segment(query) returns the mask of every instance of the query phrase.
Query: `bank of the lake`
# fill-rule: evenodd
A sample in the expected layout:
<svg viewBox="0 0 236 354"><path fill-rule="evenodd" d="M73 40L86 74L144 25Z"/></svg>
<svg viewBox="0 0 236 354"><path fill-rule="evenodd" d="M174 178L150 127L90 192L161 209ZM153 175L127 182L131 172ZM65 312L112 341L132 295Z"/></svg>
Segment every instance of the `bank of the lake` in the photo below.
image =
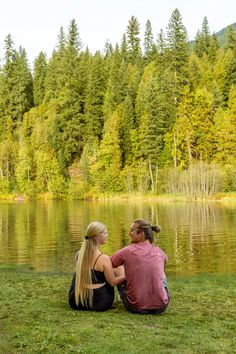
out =
<svg viewBox="0 0 236 354"><path fill-rule="evenodd" d="M115 193L111 194L107 193L93 194L86 194L78 199L83 200L135 200L133 201L142 200L151 200L168 202L172 202L201 201L217 201L226 202L230 201L232 202L236 202L236 192L231 192L223 193L223 192L207 196L203 196L193 197L182 194L161 194L145 193L147 194L139 193ZM32 199L27 196L28 195L15 193L16 194L0 194L0 200L17 201L26 201ZM57 198L51 193L45 193L36 195L33 199L36 200L52 200ZM68 201L73 200L77 200L66 196L64 199Z"/></svg>
<svg viewBox="0 0 236 354"><path fill-rule="evenodd" d="M67 292L70 282L70 274L42 273L36 273L27 268L0 266L0 273L1 284L0 291L0 353L100 353L127 353L131 354L144 353L188 353L212 353L216 354L233 353L236 349L235 335L236 331L236 305L236 274L219 275L211 274L204 274L191 277L169 277L169 284L171 292L171 304L165 313L161 315L135 315L126 312L120 302L116 300L113 308L105 313L75 312L68 307L67 300Z"/></svg>

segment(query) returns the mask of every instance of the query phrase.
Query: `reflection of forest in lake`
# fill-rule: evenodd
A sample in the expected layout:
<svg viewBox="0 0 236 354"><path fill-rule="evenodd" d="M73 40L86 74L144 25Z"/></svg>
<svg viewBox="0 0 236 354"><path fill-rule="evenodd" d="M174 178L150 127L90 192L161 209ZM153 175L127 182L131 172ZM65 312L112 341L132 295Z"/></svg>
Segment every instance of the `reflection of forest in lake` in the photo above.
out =
<svg viewBox="0 0 236 354"><path fill-rule="evenodd" d="M21 203L1 202L0 215L0 263L28 264L38 271L73 271L73 258L76 251L80 246L88 223L94 220L99 220L107 225L109 235L107 244L103 246L103 252L111 254L116 250L128 244L130 240L128 235L130 224L134 219L142 217L148 219L153 223L158 223L161 227L161 232L156 238L156 243L165 250L169 258L167 273L184 274L192 274L210 272L224 273L236 271L235 249L236 245L236 204L227 205L218 203L165 203L147 202L77 201L70 202L54 201L23 202Z"/></svg>

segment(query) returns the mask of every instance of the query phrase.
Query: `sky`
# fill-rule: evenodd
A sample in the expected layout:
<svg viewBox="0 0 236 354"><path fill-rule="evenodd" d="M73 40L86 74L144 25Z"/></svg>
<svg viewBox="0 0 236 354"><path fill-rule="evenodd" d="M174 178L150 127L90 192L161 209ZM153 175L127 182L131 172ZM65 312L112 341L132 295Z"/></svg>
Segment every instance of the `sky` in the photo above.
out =
<svg viewBox="0 0 236 354"><path fill-rule="evenodd" d="M121 43L122 36L126 31L131 16L136 16L140 25L140 38L143 38L146 23L149 18L151 22L154 38L155 40L161 29L166 30L172 13L177 7L180 12L184 26L185 26L190 40L194 39L197 32L201 28L204 16L208 19L210 33L217 32L229 25L236 22L236 0L148 0L36 0L9 0L1 2L0 19L0 64L4 57L4 41L7 35L11 34L14 44L14 48L18 50L20 46L25 48L29 62L31 65L41 51L45 53L49 59L56 44L61 25L66 33L71 20L75 19L78 26L79 32L83 45L84 50L87 46L93 54L97 50L103 50L106 41L110 41L113 45Z"/></svg>

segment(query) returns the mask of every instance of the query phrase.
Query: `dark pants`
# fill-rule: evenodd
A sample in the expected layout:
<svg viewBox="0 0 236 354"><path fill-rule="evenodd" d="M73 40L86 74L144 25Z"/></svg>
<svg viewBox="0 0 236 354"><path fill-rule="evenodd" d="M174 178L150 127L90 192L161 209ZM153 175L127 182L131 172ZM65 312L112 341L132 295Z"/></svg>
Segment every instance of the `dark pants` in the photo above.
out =
<svg viewBox="0 0 236 354"><path fill-rule="evenodd" d="M117 288L119 292L119 294L124 305L127 310L128 311L132 313L143 314L159 314L165 311L168 306L170 301L170 297L168 288L166 280L164 282L164 286L167 292L169 301L168 302L166 305L159 309L146 309L148 310L142 309L138 309L133 306L128 300L126 296L126 282L123 283L117 286Z"/></svg>

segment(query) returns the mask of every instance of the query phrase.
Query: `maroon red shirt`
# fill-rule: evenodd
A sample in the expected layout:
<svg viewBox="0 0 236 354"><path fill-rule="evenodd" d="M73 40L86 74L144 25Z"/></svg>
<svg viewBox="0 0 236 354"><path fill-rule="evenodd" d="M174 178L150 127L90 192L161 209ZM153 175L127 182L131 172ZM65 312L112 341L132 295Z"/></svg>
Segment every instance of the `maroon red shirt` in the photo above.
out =
<svg viewBox="0 0 236 354"><path fill-rule="evenodd" d="M136 308L145 310L162 308L164 306L168 304L168 295L163 283L165 279L164 265L167 260L167 256L159 247L155 246L148 241L131 244L117 251L111 258L112 264L114 268L124 264L127 285L126 286L126 296L129 302Z"/></svg>

